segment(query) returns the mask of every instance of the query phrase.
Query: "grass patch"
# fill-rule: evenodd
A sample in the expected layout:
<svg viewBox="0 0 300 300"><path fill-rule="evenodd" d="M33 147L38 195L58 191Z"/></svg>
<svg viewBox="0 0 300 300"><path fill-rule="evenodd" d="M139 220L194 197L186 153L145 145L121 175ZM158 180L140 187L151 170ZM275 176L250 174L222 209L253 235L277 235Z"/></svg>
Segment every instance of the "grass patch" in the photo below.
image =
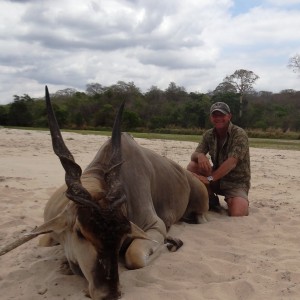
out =
<svg viewBox="0 0 300 300"><path fill-rule="evenodd" d="M296 140L276 139L269 139L253 138L249 138L250 147L259 148L273 149L288 150L293 150L300 151L300 140Z"/></svg>
<svg viewBox="0 0 300 300"><path fill-rule="evenodd" d="M250 137L249 140L250 147L259 148L272 149L289 150L293 150L300 151L300 140L285 139L281 139L277 138L276 139L264 138L256 138ZM168 140L181 141L186 141L198 143L202 137L201 135L184 135L180 134L150 133L144 133L130 132L135 138L156 139ZM111 131L104 131L82 130L61 130L66 132L70 132L87 135L90 134L107 136L111 136ZM37 130L48 131L49 129L38 128L18 127L9 127L14 129Z"/></svg>
<svg viewBox="0 0 300 300"><path fill-rule="evenodd" d="M290 150L295 150L300 151L300 140L275 139L255 138L249 138L249 143L250 147L259 148L271 149ZM159 139L179 141L186 141L199 143L203 136L195 135L186 135L166 134L144 133L132 133L133 136L137 138L155 139Z"/></svg>

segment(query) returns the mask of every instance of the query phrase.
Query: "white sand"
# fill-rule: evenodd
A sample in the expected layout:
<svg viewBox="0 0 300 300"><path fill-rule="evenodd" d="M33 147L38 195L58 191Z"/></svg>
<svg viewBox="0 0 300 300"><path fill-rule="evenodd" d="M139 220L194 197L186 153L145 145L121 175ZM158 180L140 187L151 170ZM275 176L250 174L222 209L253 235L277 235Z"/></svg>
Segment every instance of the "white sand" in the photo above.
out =
<svg viewBox="0 0 300 300"><path fill-rule="evenodd" d="M176 224L171 230L170 234L183 240L184 246L174 253L165 252L149 266L143 269L129 271L120 266L120 278L123 295L122 299L133 300L155 300L159 299L186 300L216 299L225 300L245 299L263 300L300 299L300 151L268 150L251 148L252 186L250 193L250 216L240 218L232 218L210 213L208 223L203 225ZM27 131L1 128L0 133L0 239L1 247L43 222L43 211L47 199L64 180L64 172L57 157L53 153L49 132ZM86 282L83 278L73 275L69 276L60 274L59 269L63 254L60 246L45 248L37 246L38 239L34 239L29 242L0 257L0 300L19 299L29 300L86 299L81 291L86 288ZM94 135L82 135L71 133L63 133L66 143L83 169L92 159L100 146L107 138ZM140 144L172 159L185 167L197 143L136 139Z"/></svg>

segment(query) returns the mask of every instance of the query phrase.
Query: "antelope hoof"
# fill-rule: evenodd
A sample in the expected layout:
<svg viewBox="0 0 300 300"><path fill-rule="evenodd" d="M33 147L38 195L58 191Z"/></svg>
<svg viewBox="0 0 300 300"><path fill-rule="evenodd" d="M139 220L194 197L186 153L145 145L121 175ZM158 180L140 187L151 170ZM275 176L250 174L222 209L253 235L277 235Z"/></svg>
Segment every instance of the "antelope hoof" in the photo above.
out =
<svg viewBox="0 0 300 300"><path fill-rule="evenodd" d="M170 237L167 237L165 240L166 245L167 243L167 247L170 252L174 252L178 250L183 244L183 242L179 239L174 238Z"/></svg>

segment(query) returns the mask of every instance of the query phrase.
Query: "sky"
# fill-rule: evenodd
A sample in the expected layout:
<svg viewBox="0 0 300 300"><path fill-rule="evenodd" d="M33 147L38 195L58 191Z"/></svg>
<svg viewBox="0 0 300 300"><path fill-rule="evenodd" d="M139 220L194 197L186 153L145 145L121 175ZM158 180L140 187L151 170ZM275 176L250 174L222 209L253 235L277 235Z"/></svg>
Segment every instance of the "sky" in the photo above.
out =
<svg viewBox="0 0 300 300"><path fill-rule="evenodd" d="M49 86L50 94L65 88L73 88L79 91L86 91L86 84L97 83L107 87L120 81L132 82L144 93L154 86L165 91L172 82L190 92L206 93L215 89L227 75L233 74L235 70L244 69L252 71L260 77L254 86L256 91L269 91L275 93L285 89L300 90L300 72L296 73L287 67L290 57L300 53L300 0L184 0L50 0L0 0L0 104L6 104L13 101L13 96L27 94L32 97L43 97L45 84Z"/></svg>

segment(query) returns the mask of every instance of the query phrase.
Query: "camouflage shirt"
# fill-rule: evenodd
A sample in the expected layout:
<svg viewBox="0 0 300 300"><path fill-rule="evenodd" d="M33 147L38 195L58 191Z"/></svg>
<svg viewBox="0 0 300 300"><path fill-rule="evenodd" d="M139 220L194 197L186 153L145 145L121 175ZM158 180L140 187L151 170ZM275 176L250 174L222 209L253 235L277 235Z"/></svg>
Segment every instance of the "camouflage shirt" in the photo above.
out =
<svg viewBox="0 0 300 300"><path fill-rule="evenodd" d="M244 188L248 191L250 187L250 180L251 176L250 171L250 160L248 138L246 132L241 128L235 125L230 122L226 138L222 146L218 150L218 146L216 132L214 128L210 129L204 133L202 140L196 148L196 152L205 154L209 154L213 164L213 169L217 169L228 157L234 157L238 159L237 166L220 180L220 189Z"/></svg>

